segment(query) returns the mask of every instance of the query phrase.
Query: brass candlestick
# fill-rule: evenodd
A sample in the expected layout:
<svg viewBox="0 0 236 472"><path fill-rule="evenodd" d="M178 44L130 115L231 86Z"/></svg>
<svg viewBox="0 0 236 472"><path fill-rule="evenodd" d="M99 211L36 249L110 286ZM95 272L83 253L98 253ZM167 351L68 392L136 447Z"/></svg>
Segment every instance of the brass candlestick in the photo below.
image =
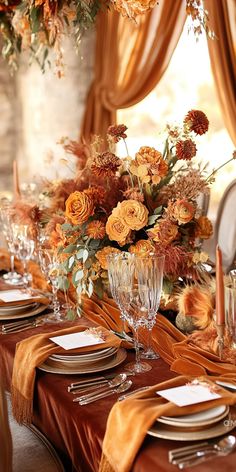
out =
<svg viewBox="0 0 236 472"><path fill-rule="evenodd" d="M218 338L218 353L221 360L222 360L223 356L224 344L224 340L225 326L223 323L222 325L218 325L216 326L217 330Z"/></svg>

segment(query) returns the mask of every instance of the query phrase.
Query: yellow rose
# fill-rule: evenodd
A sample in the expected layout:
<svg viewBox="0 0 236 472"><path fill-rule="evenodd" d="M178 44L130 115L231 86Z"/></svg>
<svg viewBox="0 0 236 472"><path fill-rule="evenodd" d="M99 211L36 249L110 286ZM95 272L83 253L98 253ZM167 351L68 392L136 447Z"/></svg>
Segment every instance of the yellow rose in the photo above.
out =
<svg viewBox="0 0 236 472"><path fill-rule="evenodd" d="M179 224L185 224L192 220L193 217L195 212L195 208L191 203L186 200L182 199L184 200L176 200L173 207L173 215L174 219L178 221Z"/></svg>
<svg viewBox="0 0 236 472"><path fill-rule="evenodd" d="M97 250L96 257L98 260L102 269L107 270L107 256L113 253L120 253L122 252L118 249L114 248L110 246L107 246L102 249L98 251Z"/></svg>
<svg viewBox="0 0 236 472"><path fill-rule="evenodd" d="M119 216L131 230L135 230L138 231L146 225L148 221L148 210L145 205L140 202L136 200L130 200L125 200L117 204L117 212L116 212Z"/></svg>
<svg viewBox="0 0 236 472"><path fill-rule="evenodd" d="M196 221L197 225L195 231L195 236L200 238L201 239L207 239L211 237L213 233L213 227L211 221L205 216L200 216Z"/></svg>
<svg viewBox="0 0 236 472"><path fill-rule="evenodd" d="M118 216L117 216L112 213L109 217L106 224L106 232L110 240L113 240L119 243L120 247L121 246L125 245L128 241L129 236L130 238L131 231L123 219Z"/></svg>
<svg viewBox="0 0 236 472"><path fill-rule="evenodd" d="M70 195L66 202L66 209L65 213L66 217L70 219L70 220L74 225L78 225L83 223L88 220L88 219L94 212L94 202L92 197L84 192L76 191Z"/></svg>

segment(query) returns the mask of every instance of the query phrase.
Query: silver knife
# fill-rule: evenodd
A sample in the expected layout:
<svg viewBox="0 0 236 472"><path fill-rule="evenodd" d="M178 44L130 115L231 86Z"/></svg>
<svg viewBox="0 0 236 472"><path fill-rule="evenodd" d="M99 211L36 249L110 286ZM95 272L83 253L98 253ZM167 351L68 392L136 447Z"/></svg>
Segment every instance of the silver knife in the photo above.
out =
<svg viewBox="0 0 236 472"><path fill-rule="evenodd" d="M236 385L229 382L221 381L215 381L216 384L225 388L228 389L236 391Z"/></svg>

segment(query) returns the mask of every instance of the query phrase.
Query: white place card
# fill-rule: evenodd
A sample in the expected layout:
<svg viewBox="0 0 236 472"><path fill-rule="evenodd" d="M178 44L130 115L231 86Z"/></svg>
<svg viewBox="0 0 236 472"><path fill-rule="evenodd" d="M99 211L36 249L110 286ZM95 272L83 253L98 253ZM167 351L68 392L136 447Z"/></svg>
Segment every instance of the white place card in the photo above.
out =
<svg viewBox="0 0 236 472"><path fill-rule="evenodd" d="M181 407L195 404L213 400L222 397L217 393L210 391L210 386L208 387L204 385L194 385L186 385L169 389L158 391L156 393L161 396L177 405Z"/></svg>
<svg viewBox="0 0 236 472"><path fill-rule="evenodd" d="M20 301L29 300L37 298L39 298L39 295L32 296L31 294L27 293L24 292L19 289L15 289L13 290L9 290L1 291L0 294L0 300L1 300L6 303L9 302Z"/></svg>
<svg viewBox="0 0 236 472"><path fill-rule="evenodd" d="M104 343L105 341L97 336L92 334L88 331L84 331L82 332L69 334L67 335L58 336L50 338L53 342L57 344L66 350L83 347L95 345Z"/></svg>

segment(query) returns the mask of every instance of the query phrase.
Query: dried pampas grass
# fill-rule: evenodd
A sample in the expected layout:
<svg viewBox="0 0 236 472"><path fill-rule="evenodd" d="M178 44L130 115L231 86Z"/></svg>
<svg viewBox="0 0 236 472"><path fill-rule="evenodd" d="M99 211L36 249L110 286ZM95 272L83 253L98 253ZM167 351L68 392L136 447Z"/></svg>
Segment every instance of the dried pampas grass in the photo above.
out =
<svg viewBox="0 0 236 472"><path fill-rule="evenodd" d="M192 317L194 320L194 327L198 329L204 329L209 326L212 321L213 317L215 300L214 291L215 293L215 287L213 279L208 274L208 283L201 284L196 282L194 285L187 285L179 294L177 298L178 309L181 316L188 317Z"/></svg>

